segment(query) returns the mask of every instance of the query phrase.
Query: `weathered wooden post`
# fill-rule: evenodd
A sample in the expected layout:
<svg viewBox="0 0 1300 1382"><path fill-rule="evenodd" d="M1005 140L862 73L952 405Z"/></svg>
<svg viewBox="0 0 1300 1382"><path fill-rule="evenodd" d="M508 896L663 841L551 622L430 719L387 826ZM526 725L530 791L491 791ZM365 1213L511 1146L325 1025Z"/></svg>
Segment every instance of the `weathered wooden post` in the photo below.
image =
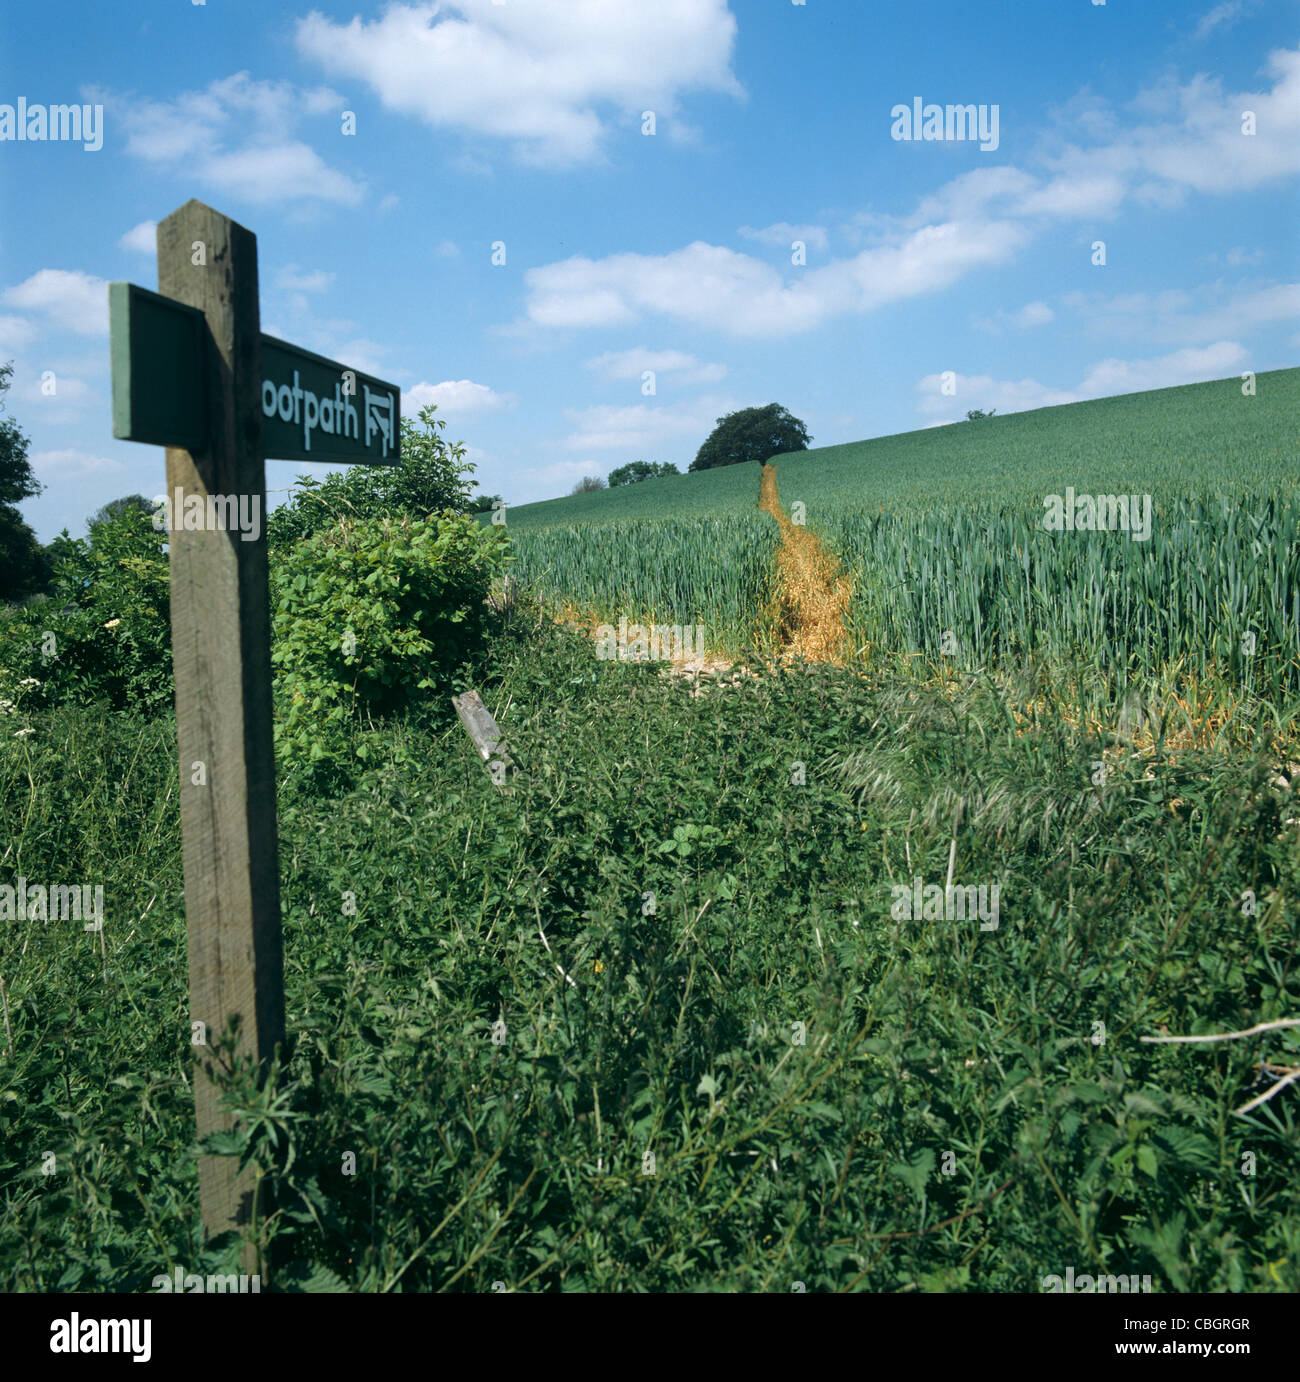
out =
<svg viewBox="0 0 1300 1382"><path fill-rule="evenodd" d="M192 1025L200 1054L232 1014L241 1019L240 1050L267 1062L285 1036L271 686L267 542L242 540L240 532L176 526L170 532L171 615ZM250 231L193 200L161 222L157 229L159 293L203 312L208 337L203 368L208 435L195 450L167 447L167 494L175 499L214 496L248 496L264 525L265 471L262 443L260 332L256 238ZM199 1157L201 1216L209 1235L251 1222L252 1168L237 1177L235 1157ZM199 1138L229 1125L202 1060L195 1071L195 1108Z"/></svg>
<svg viewBox="0 0 1300 1382"><path fill-rule="evenodd" d="M159 294L124 283L110 284L114 436L167 447L172 646L179 757L192 1047L200 1056L194 1082L198 1137L229 1127L210 1074L210 1044L234 1017L239 1025L238 1055L251 1054L263 1068L285 1036L272 707L264 461L269 454L286 459L398 464L400 452L400 392L393 386L260 333L256 239L252 233L200 202L191 200L157 227ZM201 1214L208 1237L247 1226L252 1216L253 1171L237 1175L237 1157L199 1156ZM243 1270L257 1267L248 1251Z"/></svg>

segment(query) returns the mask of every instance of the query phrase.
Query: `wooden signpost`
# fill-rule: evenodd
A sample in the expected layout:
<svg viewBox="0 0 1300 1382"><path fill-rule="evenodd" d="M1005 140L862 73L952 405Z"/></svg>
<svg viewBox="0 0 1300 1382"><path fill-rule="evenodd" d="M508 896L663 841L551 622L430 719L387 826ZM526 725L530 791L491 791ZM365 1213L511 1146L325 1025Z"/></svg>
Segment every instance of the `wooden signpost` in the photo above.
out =
<svg viewBox="0 0 1300 1382"><path fill-rule="evenodd" d="M114 436L166 447L167 494L175 497L169 534L172 644L179 756L192 1044L201 1057L234 1017L239 1023L239 1051L266 1063L285 1036L270 658L270 628L264 463L267 458L397 465L400 453L400 392L395 386L260 333L256 236L193 199L157 226L159 293L118 282L109 287ZM253 1176L236 1174L238 1158L199 1156L201 1214L208 1237L249 1224ZM209 1075L210 1063L201 1059L194 1073L198 1137L229 1127ZM187 501L196 497L207 515L256 513L256 538L217 522L190 526Z"/></svg>

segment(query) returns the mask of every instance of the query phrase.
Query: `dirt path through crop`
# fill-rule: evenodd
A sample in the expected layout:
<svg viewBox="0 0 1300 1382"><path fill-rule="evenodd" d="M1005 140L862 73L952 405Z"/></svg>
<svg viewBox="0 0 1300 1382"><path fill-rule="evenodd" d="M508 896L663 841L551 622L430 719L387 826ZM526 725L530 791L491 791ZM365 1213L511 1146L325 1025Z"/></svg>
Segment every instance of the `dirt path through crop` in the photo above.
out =
<svg viewBox="0 0 1300 1382"><path fill-rule="evenodd" d="M782 539L777 558L778 581L777 612L782 653L810 660L842 664L846 639L844 617L852 592L851 578L841 572L838 562L806 527L793 523L781 509L775 466L767 463L762 469L759 508L773 515L779 524Z"/></svg>

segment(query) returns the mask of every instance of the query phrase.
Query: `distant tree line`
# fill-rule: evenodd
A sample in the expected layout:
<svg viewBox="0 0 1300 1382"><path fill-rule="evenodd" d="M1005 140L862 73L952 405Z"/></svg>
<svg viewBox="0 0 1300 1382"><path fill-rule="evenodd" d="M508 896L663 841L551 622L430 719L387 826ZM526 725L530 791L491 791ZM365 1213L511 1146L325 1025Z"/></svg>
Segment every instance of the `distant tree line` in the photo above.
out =
<svg viewBox="0 0 1300 1382"><path fill-rule="evenodd" d="M765 465L773 456L807 450L812 439L803 421L794 416L782 405L772 403L764 406L742 409L718 418L716 426L700 448L689 468L690 472L755 461ZM624 486L653 478L681 474L675 464L637 461L619 467L609 473L608 482L598 476L584 476L573 487L571 494L575 495Z"/></svg>

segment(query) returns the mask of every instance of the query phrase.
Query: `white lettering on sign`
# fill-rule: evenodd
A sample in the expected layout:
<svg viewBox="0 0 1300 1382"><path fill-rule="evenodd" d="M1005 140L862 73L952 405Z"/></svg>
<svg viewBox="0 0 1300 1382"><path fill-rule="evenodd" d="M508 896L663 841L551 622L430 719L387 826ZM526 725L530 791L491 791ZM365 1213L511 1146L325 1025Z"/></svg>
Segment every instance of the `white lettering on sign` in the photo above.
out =
<svg viewBox="0 0 1300 1382"><path fill-rule="evenodd" d="M294 370L292 384L277 385L271 378L263 381L261 398L263 415L302 426L303 450L311 451L313 431L318 428L327 435L361 440L360 417L357 407L336 383L332 398L301 387L299 372ZM377 433L380 439L383 457L387 458L389 447L393 442L396 417L396 401L391 392L372 392L364 385L365 443L368 447Z"/></svg>
<svg viewBox="0 0 1300 1382"><path fill-rule="evenodd" d="M386 459L392 439L395 420L395 401L392 393L372 393L367 384L363 385L365 398L366 443L368 447L376 430L380 434L382 445L382 454Z"/></svg>

